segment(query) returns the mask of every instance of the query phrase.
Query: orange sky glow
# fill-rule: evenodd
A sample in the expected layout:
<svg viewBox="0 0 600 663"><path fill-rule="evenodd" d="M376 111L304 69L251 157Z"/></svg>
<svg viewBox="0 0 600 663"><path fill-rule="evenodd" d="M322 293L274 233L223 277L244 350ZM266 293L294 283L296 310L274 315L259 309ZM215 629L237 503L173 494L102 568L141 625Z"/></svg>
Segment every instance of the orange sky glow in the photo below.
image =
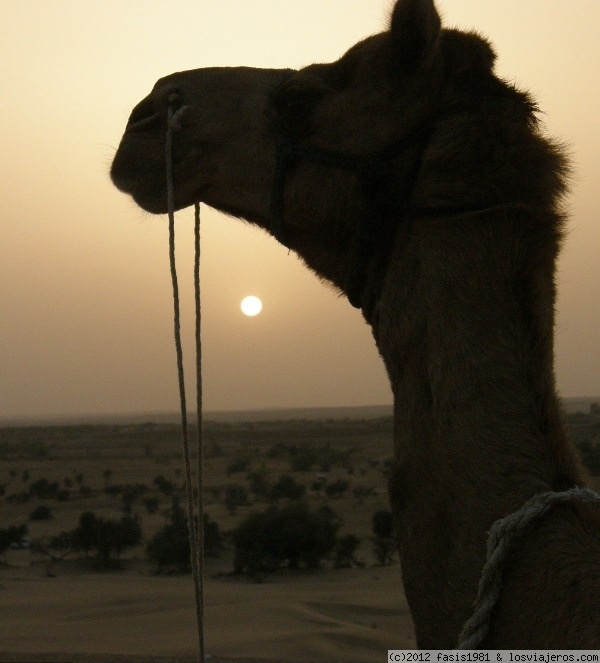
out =
<svg viewBox="0 0 600 663"><path fill-rule="evenodd" d="M0 257L0 418L174 411L178 408L167 242L167 219L145 214L111 185L107 171L131 110L160 77L174 71L209 66L301 67L312 62L335 60L357 40L385 28L392 2L385 0L131 0L19 0L0 0L2 75L0 79L1 228ZM391 404L392 394L368 327L356 310L307 271L297 258L262 232L202 207L202 281L205 409L238 410L286 407ZM491 39L497 50L499 75L532 92L541 106L548 133L568 143L574 170L568 206L571 218L559 266L556 365L560 394L567 397L600 395L600 241L598 167L600 151L600 85L598 81L600 8L599 0L437 0L446 25L476 29ZM192 210L178 213L178 250L188 384L193 384ZM251 293L262 298L262 314L250 318L240 312L240 300Z"/></svg>

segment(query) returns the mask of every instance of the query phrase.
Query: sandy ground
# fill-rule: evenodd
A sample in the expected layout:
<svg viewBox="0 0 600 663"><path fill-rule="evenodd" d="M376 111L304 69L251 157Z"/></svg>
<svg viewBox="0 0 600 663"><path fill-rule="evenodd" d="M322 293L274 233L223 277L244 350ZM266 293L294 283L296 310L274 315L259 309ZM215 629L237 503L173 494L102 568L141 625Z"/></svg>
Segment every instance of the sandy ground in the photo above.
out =
<svg viewBox="0 0 600 663"><path fill-rule="evenodd" d="M388 648L414 648L413 628L401 585L399 566L380 568L327 571L309 575L280 577L261 584L228 578L208 578L205 588L205 618L206 650L214 663L233 659L323 663L328 662L367 663L384 661ZM188 577L164 577L135 574L76 574L50 578L14 573L0 578L0 661L75 661L79 663L156 661L162 663L195 660L197 645L192 584Z"/></svg>

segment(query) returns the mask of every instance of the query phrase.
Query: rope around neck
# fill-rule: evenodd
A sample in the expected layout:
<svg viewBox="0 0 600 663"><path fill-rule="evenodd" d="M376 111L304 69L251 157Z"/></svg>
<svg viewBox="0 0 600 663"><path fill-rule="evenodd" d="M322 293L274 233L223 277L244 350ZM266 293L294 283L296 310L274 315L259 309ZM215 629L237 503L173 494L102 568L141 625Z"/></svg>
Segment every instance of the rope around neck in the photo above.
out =
<svg viewBox="0 0 600 663"><path fill-rule="evenodd" d="M203 472L202 416L201 341L200 272L200 203L195 203L195 253L194 276L195 308L196 327L195 332L196 356L197 400L197 494L196 513L194 506L194 487L192 478L188 431L187 411L180 324L179 290L176 270L175 249L174 192L172 162L172 134L180 128L179 119L186 106L174 111L170 105L168 113L165 160L166 164L167 198L169 225L169 252L174 308L174 333L176 349L181 415L183 456L185 469L188 527L190 543L190 558L194 584L198 639L198 651L199 663L205 663L204 630L204 601L203 597L204 581L204 535Z"/></svg>
<svg viewBox="0 0 600 663"><path fill-rule="evenodd" d="M600 503L600 495L591 489L576 487L563 492L547 492L534 496L519 510L495 522L488 535L487 552L487 559L482 572L474 614L466 623L460 636L458 649L479 649L489 631L492 614L500 595L503 569L507 557L518 537L522 536L525 530L531 523L545 514L554 506L576 500L591 503Z"/></svg>

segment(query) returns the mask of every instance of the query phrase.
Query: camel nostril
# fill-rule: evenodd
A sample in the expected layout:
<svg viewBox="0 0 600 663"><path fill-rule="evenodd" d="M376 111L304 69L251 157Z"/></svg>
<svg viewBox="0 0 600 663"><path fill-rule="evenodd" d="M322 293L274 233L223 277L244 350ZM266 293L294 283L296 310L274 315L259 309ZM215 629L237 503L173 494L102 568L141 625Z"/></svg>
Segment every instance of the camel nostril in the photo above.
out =
<svg viewBox="0 0 600 663"><path fill-rule="evenodd" d="M182 95L178 91L174 91L169 94L168 99L168 105L173 111L177 111L183 104Z"/></svg>
<svg viewBox="0 0 600 663"><path fill-rule="evenodd" d="M134 108L130 116L127 126L127 130L138 130L147 128L150 125L159 117L153 102L149 99L145 99Z"/></svg>

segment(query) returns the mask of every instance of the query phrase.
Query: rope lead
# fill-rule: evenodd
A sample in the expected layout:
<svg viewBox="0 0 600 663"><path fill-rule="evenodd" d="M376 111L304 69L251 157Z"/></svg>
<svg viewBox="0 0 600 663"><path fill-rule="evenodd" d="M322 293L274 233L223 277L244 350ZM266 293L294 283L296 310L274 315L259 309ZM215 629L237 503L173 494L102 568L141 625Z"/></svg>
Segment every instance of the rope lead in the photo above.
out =
<svg viewBox="0 0 600 663"><path fill-rule="evenodd" d="M457 649L461 650L480 649L490 629L490 623L494 609L500 596L504 564L517 539L523 535L529 525L546 514L553 506L575 501L600 504L600 494L586 488L576 487L562 492L547 492L536 495L527 502L517 511L495 522L488 534L487 559L482 572L474 614L464 626Z"/></svg>
<svg viewBox="0 0 600 663"><path fill-rule="evenodd" d="M182 430L182 441L185 473L188 525L190 544L190 558L194 584L198 638L198 663L205 663L204 628L203 570L204 564L204 516L203 493L202 414L201 347L200 268L200 208L198 203L195 204L195 254L194 277L196 329L197 409L197 437L198 455L197 478L197 519L195 518L194 499L194 488L191 469L182 346L181 342L179 292L176 268L175 252L174 193L172 158L172 134L180 128L179 117L185 106L175 111L169 106L166 139L165 160L166 168L168 217L169 221L169 254L174 306L174 332L177 360Z"/></svg>

